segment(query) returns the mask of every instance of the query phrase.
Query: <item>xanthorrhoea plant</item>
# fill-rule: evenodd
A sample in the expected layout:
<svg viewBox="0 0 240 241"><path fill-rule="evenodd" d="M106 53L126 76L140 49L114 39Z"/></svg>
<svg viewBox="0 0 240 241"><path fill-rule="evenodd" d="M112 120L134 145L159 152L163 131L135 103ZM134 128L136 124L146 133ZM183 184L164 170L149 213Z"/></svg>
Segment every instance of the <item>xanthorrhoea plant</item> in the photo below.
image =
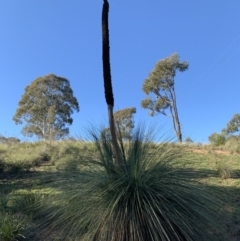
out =
<svg viewBox="0 0 240 241"><path fill-rule="evenodd" d="M131 140L124 143L118 140L122 156L125 162L124 170L116 167L111 140L100 138L100 132L92 134L97 151L85 153L83 159L79 158L79 163L86 166L85 171L72 175L74 185L69 185L69 189L53 201L55 208L51 205L42 209L45 216L41 221L40 230L46 233L58 234L61 240L128 241L195 241L224 240L216 235L217 231L212 234L211 230L217 230L219 221L218 214L221 207L219 200L214 198L214 191L199 183L196 179L194 170L176 168L186 159L182 147L173 147L167 143L153 144L149 132L146 138L147 131L142 127L136 130Z"/></svg>
<svg viewBox="0 0 240 241"><path fill-rule="evenodd" d="M113 117L114 100L112 90L110 68L108 27L108 1L104 0L102 16L103 44L103 64L105 95L108 108L110 127L112 138L101 138L101 129L98 133L96 129L91 133L96 150L90 152L86 151L82 157L78 157L78 163L85 167L82 171L70 173L67 183L62 185L69 185L61 195L44 202L49 204L37 209L40 214L39 227L39 233L50 236L41 240L52 240L51 236L63 240L80 241L192 241L199 241L220 240L216 234L210 230L218 228L218 212L221 207L218 199L214 199L214 192L210 193L207 188L194 179L196 173L188 169L177 169L177 164L181 164L184 159L183 146L173 147L166 143L154 145L151 131L147 131L142 127L138 128L130 139L125 143L119 134L117 139Z"/></svg>

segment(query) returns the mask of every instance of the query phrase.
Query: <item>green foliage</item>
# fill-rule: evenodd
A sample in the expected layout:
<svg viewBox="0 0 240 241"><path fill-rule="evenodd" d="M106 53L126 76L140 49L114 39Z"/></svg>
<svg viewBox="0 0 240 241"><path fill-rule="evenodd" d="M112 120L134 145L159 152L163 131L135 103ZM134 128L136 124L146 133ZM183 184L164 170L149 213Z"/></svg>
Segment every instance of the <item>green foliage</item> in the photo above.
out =
<svg viewBox="0 0 240 241"><path fill-rule="evenodd" d="M176 73L178 70L182 72L188 69L189 64L185 60L184 62L180 62L178 54L174 53L169 57L159 61L158 62L153 70L145 80L142 89L144 93L148 95L147 98L141 101L141 105L144 109L148 109L151 111L148 113L152 116L158 113L168 116L172 118L174 130L179 141L182 142L182 137L180 124L178 115L176 99L175 86L175 82L174 80ZM156 98L151 98L149 95L151 94ZM169 113L166 111L169 110Z"/></svg>
<svg viewBox="0 0 240 241"><path fill-rule="evenodd" d="M231 119L227 125L227 128L223 130L228 134L233 134L239 131L240 125L240 114L235 114L232 119Z"/></svg>
<svg viewBox="0 0 240 241"><path fill-rule="evenodd" d="M25 238L24 234L23 236L24 228L24 221L22 217L18 215L10 215L6 214L2 222L1 224L0 222L0 240L3 241L17 241L24 240Z"/></svg>
<svg viewBox="0 0 240 241"><path fill-rule="evenodd" d="M235 136L231 136L229 137L228 137L225 145L225 149L231 152L232 153L239 153L240 155L240 142L239 137Z"/></svg>
<svg viewBox="0 0 240 241"><path fill-rule="evenodd" d="M9 145L7 144L0 144L0 173L19 174L24 174L24 172L34 170L43 164L48 163L46 167L51 164L60 171L73 169L76 167L75 171L78 171L80 167L77 162L78 162L79 156L84 156L84 152L90 152L94 153L95 149L92 143L77 141L58 141L54 142L50 145L44 142L35 142L31 143L29 142Z"/></svg>
<svg viewBox="0 0 240 241"><path fill-rule="evenodd" d="M188 137L185 139L185 143L189 143L187 144L192 143L193 143L193 140L189 137Z"/></svg>
<svg viewBox="0 0 240 241"><path fill-rule="evenodd" d="M55 169L60 163L64 164L64 159L67 155L65 165L68 170L68 162L77 158L76 163L81 166L83 160L87 162L93 159L98 160L98 155L93 142L71 141L61 141L53 142L51 149L48 149L46 143L42 142L30 143L21 143L9 146L5 144L0 144L0 152L12 158L11 153L16 151L24 163L23 154L26 154L25 161L29 162L30 158L34 158L33 153L49 153L50 160L55 162L57 166L51 166L50 162L45 165L36 167L33 172L27 173L23 172L21 176L16 178L15 175L0 175L0 221L4 219L6 213L13 216L13 213L19 213L22 217L27 216L27 225L23 235L25 236L27 241L52 241L61 240L70 241L83 239L70 237L63 239L61 235L61 227L51 230L50 226L43 235L41 228L36 223L41 220L49 219L49 215L59 208L63 210L63 206L67 204L71 195L81 193L88 179L86 172L91 172L95 176L97 165L85 165L81 169L65 172L64 165L60 172ZM219 149L228 150L227 146L214 147L210 154L207 153L208 148L212 148L212 145L205 145L201 148L207 149L195 153L196 144L190 145L182 145L175 143L155 143L149 145L150 151L157 149L163 152L159 145L164 145L164 149L169 150L175 148L176 152L180 152L183 147L190 151L186 153L173 166L177 172L176 167L187 169L188 173L192 172L193 179L198 180L208 185L207 189L214 195L216 190L219 194L220 205L224 212L224 216L221 220L226 230L222 231L230 238L223 238L219 240L233 240L238 236L240 221L239 216L240 212L239 205L240 192L239 175L239 154L229 155L226 153L218 153ZM231 175L230 179L221 179L219 173L216 172L218 163L224 163L229 167ZM124 141L125 149L129 148L126 141ZM237 140L236 136L229 138L233 141ZM77 206L82 207L80 198ZM217 233L214 228L210 228L213 233ZM25 207L31 207L30 210L25 210ZM229 145L229 147L234 146L233 142ZM77 236L74 231L73 236ZM223 204L220 200L224 200ZM92 240L86 238L87 241ZM40 212L41 208L44 211Z"/></svg>
<svg viewBox="0 0 240 241"><path fill-rule="evenodd" d="M29 192L31 193L26 193L19 195L19 196L15 201L15 207L16 209L21 211L22 214L28 215L38 211L41 207L40 204L48 205L47 204L43 202L45 201L47 195L42 194L37 192L38 193L33 193ZM31 207L31 209L28 208Z"/></svg>
<svg viewBox="0 0 240 241"><path fill-rule="evenodd" d="M231 135L227 137L227 141L234 143L240 143L240 136L238 135Z"/></svg>
<svg viewBox="0 0 240 241"><path fill-rule="evenodd" d="M222 134L214 133L212 134L208 137L208 138L211 144L215 145L216 146L224 145L226 143L226 139L225 135L221 133Z"/></svg>
<svg viewBox="0 0 240 241"><path fill-rule="evenodd" d="M18 161L15 161L11 163L7 166L7 171L11 174L21 174L22 172L27 170L30 169L30 166L27 166L29 165Z"/></svg>
<svg viewBox="0 0 240 241"><path fill-rule="evenodd" d="M17 143L9 145L5 143L0 145L0 173L3 172L7 172L13 174L17 174L22 173L26 171L28 171L44 162L50 161L52 156L54 157L56 151L53 146L50 146L43 142L39 142L37 143Z"/></svg>
<svg viewBox="0 0 240 241"><path fill-rule="evenodd" d="M1 135L0 136L0 143L6 143L10 144L15 143L19 143L20 141L20 139L13 137L8 137L8 138Z"/></svg>
<svg viewBox="0 0 240 241"><path fill-rule="evenodd" d="M133 116L136 112L136 108L134 107L130 108L126 108L121 110L116 111L114 114L114 119L116 127L117 133L117 135L122 137L123 139L128 140L126 139L131 139L132 133L134 127L134 123ZM111 139L111 135L110 130L109 128L104 128L101 134L102 138L105 137L103 138Z"/></svg>
<svg viewBox="0 0 240 241"><path fill-rule="evenodd" d="M218 162L217 165L217 172L220 178L223 179L227 179L231 177L231 173L230 169L227 164L222 162Z"/></svg>
<svg viewBox="0 0 240 241"><path fill-rule="evenodd" d="M134 107L130 108L126 108L115 112L114 115L114 120L117 127L118 133L119 131L123 139L131 139L132 133L132 131L134 127L134 123L133 116L136 112L136 108Z"/></svg>
<svg viewBox="0 0 240 241"><path fill-rule="evenodd" d="M176 168L183 162L182 146L175 145L171 147L166 142L153 147L151 139L154 135L145 136L146 131L143 127L134 132L131 140L127 143L118 139L121 152L122 161L125 165L120 168L116 164L111 140L99 138L101 132L92 132L96 150L94 154L90 152L82 158L78 158L80 164L90 167L84 171L70 176L74 185L55 198L51 198L47 203L54 203L55 209L47 206L42 211L45 215L43 219L39 221L39 229L44 234L58 234L62 240L88 240L111 241L131 241L160 240L164 241L175 240L189 241L202 240L218 240L216 233L212 234L211 229L216 228L219 220L218 216L221 203L212 196L215 192L208 192L204 185L194 180L195 174L192 170Z"/></svg>
<svg viewBox="0 0 240 241"><path fill-rule="evenodd" d="M59 139L69 133L69 129L65 125L71 125L73 121L71 115L74 110L79 111L79 106L77 100L73 95L73 92L70 86L70 82L66 79L61 77L58 77L52 74L42 77L38 78L25 88L25 92L20 101L19 105L13 118L16 124L23 124L24 121L26 124L22 131L24 135L30 136L35 135L40 139L49 140Z"/></svg>

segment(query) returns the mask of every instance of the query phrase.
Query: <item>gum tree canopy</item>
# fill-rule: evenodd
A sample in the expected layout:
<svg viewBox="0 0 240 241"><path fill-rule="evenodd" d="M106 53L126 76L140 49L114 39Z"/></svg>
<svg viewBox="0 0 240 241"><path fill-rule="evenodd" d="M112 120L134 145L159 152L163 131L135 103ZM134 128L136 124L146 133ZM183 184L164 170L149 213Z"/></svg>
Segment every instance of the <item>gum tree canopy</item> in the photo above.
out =
<svg viewBox="0 0 240 241"><path fill-rule="evenodd" d="M144 93L148 95L153 94L155 98L153 100L149 97L141 101L141 106L146 109L150 109L150 115L152 116L157 113L160 113L164 115L172 118L173 126L177 137L179 142L182 142L182 136L180 123L177 106L175 88L175 83L174 78L176 74L177 70L182 72L188 69L189 64L186 61L180 62L178 53L174 53L169 57L159 61L155 66L155 68L150 73L147 79L145 79L142 89ZM169 109L169 112L166 111Z"/></svg>
<svg viewBox="0 0 240 241"><path fill-rule="evenodd" d="M234 115L231 120L227 123L227 128L222 130L224 131L222 132L224 132L228 135L235 134L240 131L240 114L234 114Z"/></svg>
<svg viewBox="0 0 240 241"><path fill-rule="evenodd" d="M117 111L113 114L116 127L117 136L122 138L124 140L129 140L132 138L132 134L134 127L134 115L136 112L136 108L134 107L130 107L132 108L125 108ZM103 130L101 134L102 138L112 139L111 138L111 136L110 129L108 128L103 129Z"/></svg>
<svg viewBox="0 0 240 241"><path fill-rule="evenodd" d="M114 114L114 118L118 131L122 132L121 133L122 138L127 139L131 139L132 137L132 132L134 127L134 123L133 116L136 112L136 108L134 107L130 107L132 108L127 108L120 110L116 111Z"/></svg>
<svg viewBox="0 0 240 241"><path fill-rule="evenodd" d="M71 125L74 120L70 117L74 110L78 112L79 110L79 105L77 99L73 96L73 92L70 86L70 82L65 78L57 76L53 74L50 74L43 77L40 77L33 81L30 85L25 88L25 92L20 101L19 100L19 105L13 118L14 122L17 124L21 124L26 123L25 127L22 129L22 133L27 136L31 136L36 135L38 138L46 140L56 140L61 138L69 133L69 128L65 125Z"/></svg>

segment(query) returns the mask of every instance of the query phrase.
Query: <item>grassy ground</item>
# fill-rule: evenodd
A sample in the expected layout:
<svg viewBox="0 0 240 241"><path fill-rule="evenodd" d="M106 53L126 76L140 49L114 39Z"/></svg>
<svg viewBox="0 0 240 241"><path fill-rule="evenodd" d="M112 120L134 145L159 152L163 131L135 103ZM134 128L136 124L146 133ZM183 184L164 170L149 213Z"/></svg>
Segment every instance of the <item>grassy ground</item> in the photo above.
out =
<svg viewBox="0 0 240 241"><path fill-rule="evenodd" d="M47 232L45 237L38 237L38 228L35 224L36 219L26 207L30 206L34 210L34 204L42 200L49 195L56 197L62 193L74 187L74 176L84 172L84 167L78 165L79 153L83 154L87 150L91 150L94 156L94 146L90 143L85 144L78 142L61 142L50 145L43 143L4 144L0 145L0 241L25 240L33 241L42 240L52 240L57 237L57 234ZM209 185L209 188L218 189L220 194L219 199L223 200L224 204L223 208L226 213L226 217L223 221L226 228L226 235L233 241L240 240L240 155L219 150L191 145L185 159L192 160L191 162L182 162L179 167L191 169L196 173L196 178ZM51 205L56 208L57 203L47 203L41 202L45 205ZM205 170L204 174L198 175L199 170ZM36 209L40 207L36 205ZM61 240L60 238L55 240Z"/></svg>

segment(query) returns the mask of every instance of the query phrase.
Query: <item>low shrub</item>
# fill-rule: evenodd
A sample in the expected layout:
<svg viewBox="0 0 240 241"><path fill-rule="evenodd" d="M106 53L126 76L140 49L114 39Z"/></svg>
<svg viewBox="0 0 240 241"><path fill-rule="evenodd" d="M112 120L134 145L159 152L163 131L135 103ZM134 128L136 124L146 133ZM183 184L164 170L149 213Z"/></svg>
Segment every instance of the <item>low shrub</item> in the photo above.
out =
<svg viewBox="0 0 240 241"><path fill-rule="evenodd" d="M5 214L0 224L0 240L3 241L20 241L25 239L24 233L25 229L25 221L23 216L17 214L13 215Z"/></svg>
<svg viewBox="0 0 240 241"><path fill-rule="evenodd" d="M8 207L9 199L8 195L1 195L0 198L0 213L4 213L7 212Z"/></svg>
<svg viewBox="0 0 240 241"><path fill-rule="evenodd" d="M218 162L217 165L217 170L218 176L222 179L226 179L231 178L231 173L230 169L227 165L227 164L222 162Z"/></svg>
<svg viewBox="0 0 240 241"><path fill-rule="evenodd" d="M225 149L231 153L240 153L240 141L236 138L233 136L231 137L227 140L225 145Z"/></svg>
<svg viewBox="0 0 240 241"><path fill-rule="evenodd" d="M216 146L224 145L226 142L226 138L224 134L222 134L214 133L210 135L209 138L208 138L211 143Z"/></svg>
<svg viewBox="0 0 240 241"><path fill-rule="evenodd" d="M37 212L41 206L42 205L46 205L46 203L44 203L44 201L47 195L46 194L34 193L23 193L25 194L21 194L16 197L15 198L13 205L13 209L17 212L19 211L27 215L30 214Z"/></svg>
<svg viewBox="0 0 240 241"><path fill-rule="evenodd" d="M23 172L24 170L24 163L18 162L11 162L13 163L8 163L6 166L6 171L10 173L11 174L19 174Z"/></svg>
<svg viewBox="0 0 240 241"><path fill-rule="evenodd" d="M195 142L189 137L185 137L187 138L183 141L188 144L193 144Z"/></svg>

